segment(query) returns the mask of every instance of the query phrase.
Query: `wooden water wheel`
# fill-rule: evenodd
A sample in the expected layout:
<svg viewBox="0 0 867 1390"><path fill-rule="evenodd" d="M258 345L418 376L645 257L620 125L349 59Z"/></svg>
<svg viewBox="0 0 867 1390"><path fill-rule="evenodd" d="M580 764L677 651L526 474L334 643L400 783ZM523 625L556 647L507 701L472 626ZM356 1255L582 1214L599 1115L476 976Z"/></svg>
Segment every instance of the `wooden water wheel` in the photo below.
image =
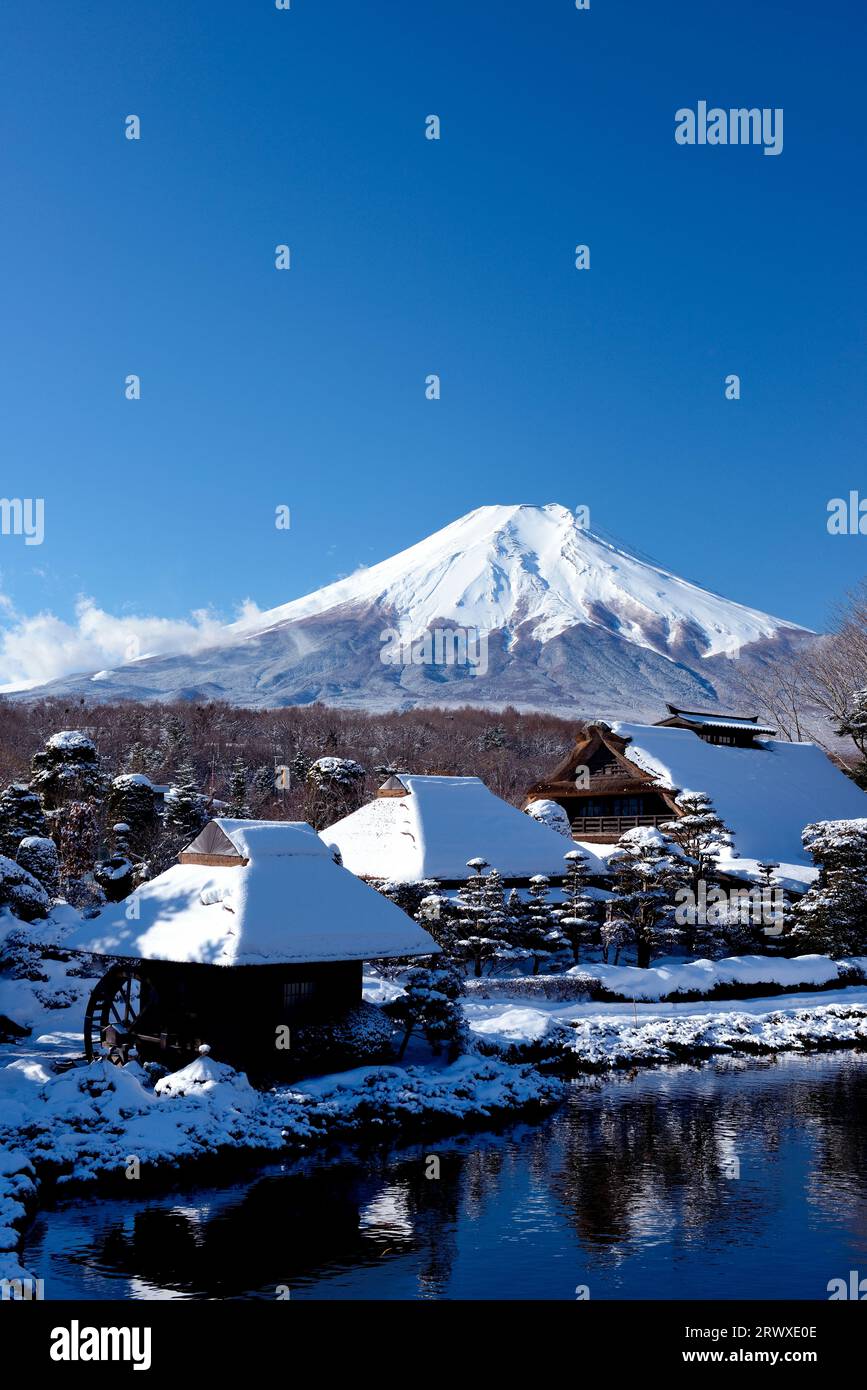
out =
<svg viewBox="0 0 867 1390"><path fill-rule="evenodd" d="M145 964L133 962L112 965L92 991L85 1014L84 1033L85 1050L88 1061L106 1059L118 1065L126 1064L134 1050L139 1060L171 1059L170 1054L182 1050L177 1036L168 1031L165 1009L151 972Z"/></svg>

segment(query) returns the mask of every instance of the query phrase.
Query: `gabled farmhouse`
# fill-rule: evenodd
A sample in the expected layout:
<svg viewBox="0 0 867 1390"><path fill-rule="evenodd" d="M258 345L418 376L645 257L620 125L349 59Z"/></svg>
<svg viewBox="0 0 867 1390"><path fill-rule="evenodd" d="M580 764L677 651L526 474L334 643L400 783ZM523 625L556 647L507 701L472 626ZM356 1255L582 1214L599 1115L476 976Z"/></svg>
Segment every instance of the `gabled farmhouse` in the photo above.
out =
<svg viewBox="0 0 867 1390"><path fill-rule="evenodd" d="M136 890L132 917L129 900L105 907L96 917L84 922L64 945L105 955L227 966L310 964L429 954L436 947L429 936L399 909L338 864L333 852L307 823L220 819L211 821L179 857L179 862Z"/></svg>
<svg viewBox="0 0 867 1390"><path fill-rule="evenodd" d="M669 706L670 716L656 725L599 722L587 726L570 754L550 777L529 788L528 800L551 799L566 808L576 840L611 844L633 826L659 826L680 814L676 797L685 792L704 792L734 834L734 854L743 859L773 860L793 866L811 863L800 841L804 826L816 820L861 818L867 811L866 794L815 745L777 740L755 717L686 711Z"/></svg>
<svg viewBox="0 0 867 1390"><path fill-rule="evenodd" d="M409 883L430 879L445 887L457 887L470 876L467 860L482 857L510 886L525 886L534 874L562 876L569 842L563 835L538 822L492 793L477 776L419 776L403 774L388 778L374 800L321 832L322 840L340 851L343 865L363 878ZM605 872L601 861L590 862L591 871Z"/></svg>
<svg viewBox="0 0 867 1390"><path fill-rule="evenodd" d="M740 747L756 747L755 738L760 737L773 737L777 732L774 728L761 725L757 716L749 716L687 711L668 703L669 717L659 721L657 726L689 729L706 742L722 745Z"/></svg>
<svg viewBox="0 0 867 1390"><path fill-rule="evenodd" d="M281 1026L333 1020L361 1001L363 960L436 954L439 949L431 937L401 910L338 863L334 853L307 824L221 819L211 821L173 866L140 887L128 900L107 906L64 939L64 947L117 960L95 991L88 1009L85 1041L89 1056L107 1048L125 1058L132 1041L141 1056L191 1052L199 1039L216 1045L224 1056L250 1055L273 1058L275 1030Z"/></svg>

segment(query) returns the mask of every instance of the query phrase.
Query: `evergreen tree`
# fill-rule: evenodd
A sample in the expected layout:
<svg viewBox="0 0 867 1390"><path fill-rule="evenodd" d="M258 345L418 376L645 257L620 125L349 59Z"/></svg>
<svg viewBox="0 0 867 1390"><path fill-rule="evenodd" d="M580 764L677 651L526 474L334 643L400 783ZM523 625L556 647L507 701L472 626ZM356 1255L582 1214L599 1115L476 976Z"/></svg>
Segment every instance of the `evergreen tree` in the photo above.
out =
<svg viewBox="0 0 867 1390"><path fill-rule="evenodd" d="M66 730L53 735L47 740L44 749L34 754L31 764L30 790L40 795L44 807L50 810L58 810L73 801L100 802L105 793L107 779L102 771L96 747L92 740L80 731Z"/></svg>
<svg viewBox="0 0 867 1390"><path fill-rule="evenodd" d="M264 806L276 796L275 777L273 769L263 765L253 771L250 779L249 792L249 800L254 813L260 812Z"/></svg>
<svg viewBox="0 0 867 1390"><path fill-rule="evenodd" d="M550 881L545 875L535 875L530 880L526 898L520 920L519 943L523 951L532 956L532 974L537 976L541 962L548 959L563 947L565 939L559 927L556 913L550 901Z"/></svg>
<svg viewBox="0 0 867 1390"><path fill-rule="evenodd" d="M229 818L242 820L250 818L250 810L248 802L248 778L247 769L243 760L240 756L235 759L231 770L229 788L229 801L227 812Z"/></svg>
<svg viewBox="0 0 867 1390"><path fill-rule="evenodd" d="M591 941L596 931L596 911L594 901L587 893L587 881L589 876L587 856L581 851L574 848L564 855L567 867L563 880L564 909L559 922L560 928L572 951L575 964L579 963L581 945Z"/></svg>
<svg viewBox="0 0 867 1390"><path fill-rule="evenodd" d="M384 1010L404 1030L397 1057L402 1058L413 1032L421 1032L436 1052L445 1044L451 1061L462 1051L466 1041L467 1030L460 1003L464 988L463 978L452 968L418 968L411 971L405 982L405 992L384 1006Z"/></svg>
<svg viewBox="0 0 867 1390"><path fill-rule="evenodd" d="M838 957L864 954L867 949L867 819L844 821L825 821L808 825L803 832L802 839L818 870L816 880L794 907L791 940L802 951L813 951Z"/></svg>
<svg viewBox="0 0 867 1390"><path fill-rule="evenodd" d="M679 818L663 824L660 829L680 850L684 859L689 892L693 906L703 903L712 890L719 888L718 861L722 849L732 844L731 831L715 811L709 797L703 793L683 793L676 800L683 813ZM700 913L679 913L679 918L691 924L683 938L691 949L716 954L721 940L720 922L703 920Z"/></svg>
<svg viewBox="0 0 867 1390"><path fill-rule="evenodd" d="M297 749L289 763L291 780L293 785L299 784L303 784L306 780L312 764L312 760L303 750Z"/></svg>
<svg viewBox="0 0 867 1390"><path fill-rule="evenodd" d="M457 965L462 963L464 959L461 948L461 930L462 920L458 903L449 897L434 891L424 896L419 905L416 920L432 937L443 953L440 958L445 964Z"/></svg>
<svg viewBox="0 0 867 1390"><path fill-rule="evenodd" d="M331 756L319 757L309 766L305 779L306 791L305 806L306 818L317 830L334 823L360 806L364 789L365 769L353 759Z"/></svg>
<svg viewBox="0 0 867 1390"><path fill-rule="evenodd" d="M124 772L131 774L141 774L146 775L149 767L149 756L148 751L140 741L136 740L130 746L123 762Z"/></svg>
<svg viewBox="0 0 867 1390"><path fill-rule="evenodd" d="M697 900L699 896L699 884L704 881L706 885L716 881L715 874L720 851L731 844L731 832L714 810L711 800L706 794L687 792L677 797L677 804L682 810L682 816L660 826L663 834L676 844L689 862L688 869L691 888Z"/></svg>
<svg viewBox="0 0 867 1390"><path fill-rule="evenodd" d="M867 766L867 687L854 691L845 715L840 719L836 732L839 737L851 737L861 756L861 761L857 770L862 773Z"/></svg>
<svg viewBox="0 0 867 1390"><path fill-rule="evenodd" d="M624 946L634 941L634 933L631 923L619 913L617 904L613 901L609 901L606 906L606 911L600 934L602 946L603 962L617 965Z"/></svg>
<svg viewBox="0 0 867 1390"><path fill-rule="evenodd" d="M184 721L176 714L170 713L164 720L160 733L160 757L161 765L166 768L176 768L186 765L189 759L189 739Z"/></svg>
<svg viewBox="0 0 867 1390"><path fill-rule="evenodd" d="M474 871L459 889L456 898L457 917L451 950L453 958L463 966L470 966L474 977L481 978L486 968L490 970L497 959L505 956L510 950L509 930L502 881L496 871L490 876L485 876L482 871L488 865L484 859L474 858L466 865Z"/></svg>
<svg viewBox="0 0 867 1390"><path fill-rule="evenodd" d="M114 778L109 788L106 805L109 820L116 826L122 824L127 826L127 840L126 851L129 857L146 858L153 852L155 840L159 832L160 825L154 788L149 779L141 773L126 773Z"/></svg>
<svg viewBox="0 0 867 1390"><path fill-rule="evenodd" d="M657 829L635 828L622 835L617 849L609 858L609 867L613 876L614 905L606 920L608 925L614 921L627 924L636 947L637 965L642 968L649 967L652 956L682 939L684 934L677 924L675 902L677 891L686 885L687 872L680 857L672 853L670 845Z"/></svg>
<svg viewBox="0 0 867 1390"><path fill-rule="evenodd" d="M170 866L181 852L201 831L209 818L209 801L198 789L195 771L190 762L186 762L179 767L170 789L166 796L163 820L163 830L155 856L157 872Z"/></svg>
<svg viewBox="0 0 867 1390"><path fill-rule="evenodd" d="M0 854L14 859L21 840L29 836L44 837L48 832L48 825L39 796L23 783L14 781L0 795Z"/></svg>

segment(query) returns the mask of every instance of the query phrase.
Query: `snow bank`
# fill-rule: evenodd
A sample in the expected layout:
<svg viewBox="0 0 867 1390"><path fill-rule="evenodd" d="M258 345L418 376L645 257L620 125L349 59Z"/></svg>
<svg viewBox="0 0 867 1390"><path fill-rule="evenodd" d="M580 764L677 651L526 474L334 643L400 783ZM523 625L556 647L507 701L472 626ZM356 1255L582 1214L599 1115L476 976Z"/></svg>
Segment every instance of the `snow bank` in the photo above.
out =
<svg viewBox="0 0 867 1390"><path fill-rule="evenodd" d="M36 1193L35 1174L51 1175L60 1186L103 1180L123 1181L136 1161L142 1176L191 1160L237 1151L278 1152L288 1144L302 1147L355 1136L396 1132L405 1127L458 1128L559 1103L565 1091L561 1080L544 1077L527 1065L514 1066L492 1057L467 1056L446 1067L369 1066L265 1093L254 1090L243 1075L209 1057L201 1057L150 1089L147 1073L135 1062L120 1068L101 1061L54 1076L37 1063L18 1061L0 1070L0 1277L23 1277L14 1250Z"/></svg>
<svg viewBox="0 0 867 1390"><path fill-rule="evenodd" d="M789 959L756 955L730 957L718 960L666 961L649 968L598 964L575 966L565 972L566 976L594 978L607 992L624 999L660 1000L681 994L706 995L727 985L752 986L773 984L790 990L803 986L821 987L841 978L841 963L823 955L809 954ZM867 972L867 960L853 962Z"/></svg>
<svg viewBox="0 0 867 1390"><path fill-rule="evenodd" d="M589 1005L518 1001L468 1001L464 1006L472 1034L483 1049L512 1060L547 1059L566 1063L578 1071L702 1057L725 1052L750 1054L840 1048L867 1048L867 989L851 989L843 999L821 995L808 1007L778 1007L779 1000L756 1000L734 1011L730 1004L680 1005Z"/></svg>

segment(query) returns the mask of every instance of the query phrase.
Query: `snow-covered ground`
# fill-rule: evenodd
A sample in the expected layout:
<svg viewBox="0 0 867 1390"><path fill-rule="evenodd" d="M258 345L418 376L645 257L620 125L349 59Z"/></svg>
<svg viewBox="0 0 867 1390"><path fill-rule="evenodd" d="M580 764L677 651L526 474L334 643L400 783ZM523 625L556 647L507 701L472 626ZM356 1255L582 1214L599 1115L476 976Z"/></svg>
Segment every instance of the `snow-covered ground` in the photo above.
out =
<svg viewBox="0 0 867 1390"><path fill-rule="evenodd" d="M0 1278L25 1278L15 1253L23 1227L37 1196L37 1176L51 1176L61 1187L100 1180L131 1181L187 1161L239 1151L273 1153L288 1145L299 1149L362 1135L404 1134L407 1129L456 1129L550 1107L562 1098L563 1083L528 1066L516 1066L495 1058L468 1055L445 1067L370 1066L264 1092L253 1089L244 1075L210 1058L201 1058L152 1085L146 1072L134 1061L121 1068L103 1061L57 1073L31 1057L0 1066Z"/></svg>
<svg viewBox="0 0 867 1390"><path fill-rule="evenodd" d="M576 976L549 977L558 988L579 988L588 970L629 1001L604 1003L544 997L544 982L498 981L467 996L465 1007L473 1050L450 1066L430 1059L421 1048L409 1052L406 1066L368 1066L262 1092L218 1059L202 1058L155 1083L139 1065L81 1064L83 1010L94 978L80 975L81 959L53 960L34 955L31 969L24 954L20 978L0 977L0 1014L32 1031L0 1043L0 1278L21 1276L15 1252L40 1182L48 1178L62 1185L112 1179L120 1183L137 1164L144 1175L191 1160L244 1151L266 1155L288 1144L302 1147L373 1134L398 1136L413 1128L465 1128L557 1104L565 1083L533 1065L540 1060L582 1069L604 1069L721 1053L748 1053L867 1046L867 985L821 989L840 978L840 966L824 957L743 957L714 962L663 961L647 972L630 967L582 966ZM661 997L677 990L713 989L728 983L734 988L763 982L789 992L743 1001L670 1002ZM381 1004L401 991L400 981L369 973L364 980L367 1001ZM850 971L867 967L861 959L840 964ZM808 984L817 992L798 994Z"/></svg>
<svg viewBox="0 0 867 1390"><path fill-rule="evenodd" d="M809 995L809 1003L799 1002L796 994L741 1001L735 1008L731 1001L703 1001L699 1003L572 1004L540 999L500 998L492 1000L471 999L464 1005L472 1034L498 1054L511 1058L563 1058L579 1068L596 1069L729 1052L751 1053L826 1048L867 1047L867 986L859 986Z"/></svg>

